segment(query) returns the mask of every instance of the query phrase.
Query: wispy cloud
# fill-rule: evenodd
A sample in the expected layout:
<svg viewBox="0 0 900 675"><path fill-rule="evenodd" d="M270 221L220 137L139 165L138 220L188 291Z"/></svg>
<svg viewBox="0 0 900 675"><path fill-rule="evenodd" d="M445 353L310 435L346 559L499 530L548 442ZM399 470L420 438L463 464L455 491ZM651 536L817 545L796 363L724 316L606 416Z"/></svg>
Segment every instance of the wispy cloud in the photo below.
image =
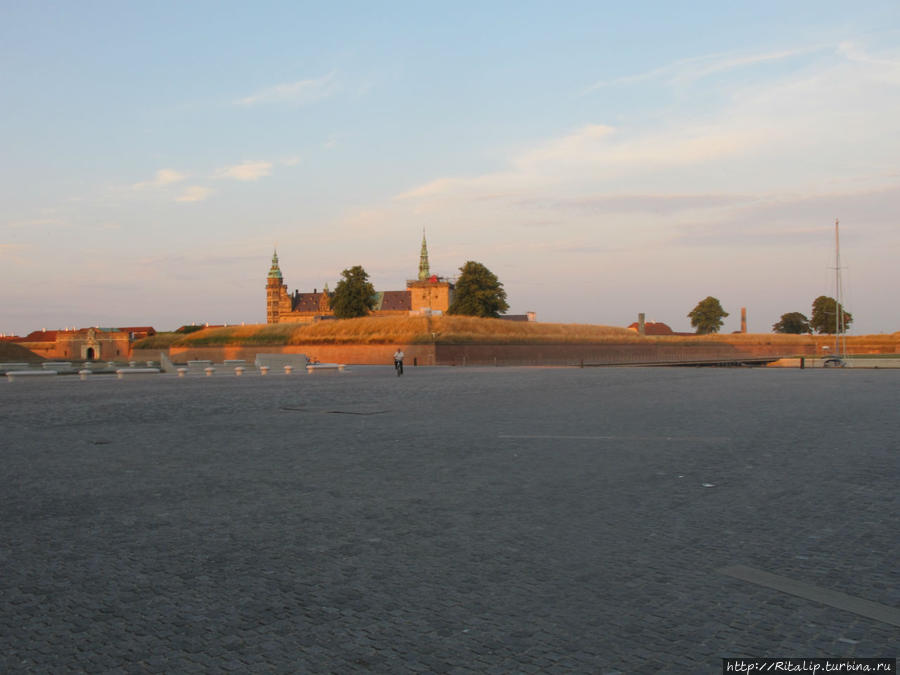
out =
<svg viewBox="0 0 900 675"><path fill-rule="evenodd" d="M801 193L823 186L840 191L857 184L885 184L900 146L892 125L900 113L900 87L884 85L900 84L900 63L895 52L872 54L855 45L830 46L830 56L811 63L806 58L759 80L728 84L727 95L700 115L691 107L668 106L665 115L648 123L627 119L614 127L599 121L523 147L508 155L506 166L493 172L467 176L437 176L396 196L395 203L412 200L419 214L429 207L446 208L448 202L472 205L488 196L504 198L508 206L518 208L525 195L570 209L572 203L598 195L624 195L626 201L652 211L663 205L627 196L656 193L674 195L697 193L698 184L705 195L754 194L793 190ZM747 56L705 57L679 62L679 67L692 76L788 58L804 49L765 52ZM673 65L666 71L671 78L680 74ZM668 200L664 211L677 204Z"/></svg>
<svg viewBox="0 0 900 675"><path fill-rule="evenodd" d="M204 201L206 199L214 192L209 188L201 186L191 186L186 188L180 196L176 198L175 202L183 202L183 203Z"/></svg>
<svg viewBox="0 0 900 675"><path fill-rule="evenodd" d="M236 100L234 104L247 106L262 104L291 103L297 105L308 104L331 96L338 89L334 71L321 77L280 84L265 88L243 98Z"/></svg>
<svg viewBox="0 0 900 675"><path fill-rule="evenodd" d="M295 166L300 163L301 159L299 156L292 156L281 160L281 164L285 166L289 166L290 167Z"/></svg>
<svg viewBox="0 0 900 675"><path fill-rule="evenodd" d="M132 188L136 190L164 187L183 180L187 178L188 176L173 169L159 169L153 179L133 184Z"/></svg>
<svg viewBox="0 0 900 675"><path fill-rule="evenodd" d="M8 244L0 243L0 257L6 257L11 256L27 247L22 244Z"/></svg>
<svg viewBox="0 0 900 675"><path fill-rule="evenodd" d="M215 174L215 178L227 178L242 181L255 181L271 174L272 163L268 161L258 160L250 160L237 164L219 169Z"/></svg>
<svg viewBox="0 0 900 675"><path fill-rule="evenodd" d="M644 72L596 82L584 88L581 94L586 94L605 87L640 83L655 80L661 80L671 84L682 84L695 81L708 76L732 70L786 59L824 49L822 46L809 47L762 52L750 54L719 53L679 60Z"/></svg>
<svg viewBox="0 0 900 675"><path fill-rule="evenodd" d="M29 228L49 226L65 226L69 224L65 221L58 218L39 218L37 219L32 219L8 222L7 226L11 228Z"/></svg>

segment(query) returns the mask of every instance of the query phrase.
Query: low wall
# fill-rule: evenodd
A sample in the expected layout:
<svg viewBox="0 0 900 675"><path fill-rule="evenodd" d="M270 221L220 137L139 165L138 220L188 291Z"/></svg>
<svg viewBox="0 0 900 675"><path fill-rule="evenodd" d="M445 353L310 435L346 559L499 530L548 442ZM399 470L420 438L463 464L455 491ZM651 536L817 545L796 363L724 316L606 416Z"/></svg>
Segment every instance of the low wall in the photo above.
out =
<svg viewBox="0 0 900 675"><path fill-rule="evenodd" d="M644 342L585 344L532 344L520 345L498 344L376 344L338 345L304 344L286 346L224 347L170 347L169 357L178 363L205 358L218 363L228 359L243 359L252 363L257 353L302 353L321 362L353 364L391 364L394 351L400 346L404 351L406 364L433 365L621 365L723 360L758 357L821 357L830 354L833 347L833 336L804 336L794 340L784 341L775 337L771 340L745 341L742 336L736 336L733 342L716 339L690 338L683 341L648 340ZM896 353L900 348L900 334L880 336L856 336L847 338L847 351L855 354L878 353ZM159 360L159 349L135 349L130 359L137 361Z"/></svg>
<svg viewBox="0 0 900 675"><path fill-rule="evenodd" d="M227 359L244 359L249 363L253 363L258 353L285 354L297 353L306 354L309 359L325 363L338 363L364 365L392 365L393 355L398 346L405 352L405 363L412 365L415 361L420 365L435 365L434 346L430 344L417 345L331 345L308 344L304 345L239 347L170 347L169 358L174 362L182 363L191 360L207 359L219 364ZM159 360L160 349L133 350L132 359L138 361Z"/></svg>
<svg viewBox="0 0 900 675"><path fill-rule="evenodd" d="M433 344L398 345L404 350L406 364L463 366L470 365L602 365L724 360L753 356L760 357L784 355L784 349L765 345L744 348L721 343L674 344L654 343L628 343L624 344L554 344L520 345L463 344L459 345ZM302 353L321 362L353 364L391 364L396 345L308 345L241 347L172 347L169 351L169 358L176 362L205 359L220 363L227 359L243 359L252 364L258 353ZM132 361L159 360L159 350L133 350Z"/></svg>
<svg viewBox="0 0 900 675"><path fill-rule="evenodd" d="M442 365L613 365L720 360L727 360L747 356L770 356L765 353L753 353L725 344L670 345L659 343L649 344L628 343L624 344L556 344L534 345L436 345L436 362Z"/></svg>

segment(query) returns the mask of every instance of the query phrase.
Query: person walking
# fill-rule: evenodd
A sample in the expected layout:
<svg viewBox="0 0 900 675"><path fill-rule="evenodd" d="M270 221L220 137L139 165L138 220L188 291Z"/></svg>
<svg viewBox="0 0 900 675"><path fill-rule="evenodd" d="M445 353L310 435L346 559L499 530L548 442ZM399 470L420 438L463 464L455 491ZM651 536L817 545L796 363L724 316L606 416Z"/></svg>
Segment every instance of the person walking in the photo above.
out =
<svg viewBox="0 0 900 675"><path fill-rule="evenodd" d="M404 353L399 347L393 356L394 361L394 365L398 376L403 375L403 363Z"/></svg>

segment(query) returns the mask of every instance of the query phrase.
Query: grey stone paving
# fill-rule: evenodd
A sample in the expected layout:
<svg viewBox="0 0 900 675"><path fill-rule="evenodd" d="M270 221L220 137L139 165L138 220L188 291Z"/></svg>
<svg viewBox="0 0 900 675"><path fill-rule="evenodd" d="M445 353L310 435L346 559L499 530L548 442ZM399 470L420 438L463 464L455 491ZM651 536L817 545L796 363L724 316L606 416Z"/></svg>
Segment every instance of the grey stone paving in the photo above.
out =
<svg viewBox="0 0 900 675"><path fill-rule="evenodd" d="M898 375L896 371L709 369L495 369L411 368L399 379L390 367L369 367L339 375L188 378L161 376L140 380L56 378L52 381L0 384L0 672L51 672L718 673L723 656L897 656L900 628L716 572L738 564L896 608L900 606L898 514Z"/></svg>

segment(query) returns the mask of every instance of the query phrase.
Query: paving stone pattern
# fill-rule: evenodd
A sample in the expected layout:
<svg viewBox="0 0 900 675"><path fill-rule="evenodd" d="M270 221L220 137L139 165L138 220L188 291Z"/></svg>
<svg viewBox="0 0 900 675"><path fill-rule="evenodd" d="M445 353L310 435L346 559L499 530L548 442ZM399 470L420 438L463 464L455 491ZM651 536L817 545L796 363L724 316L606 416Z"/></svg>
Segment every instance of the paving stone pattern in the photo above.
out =
<svg viewBox="0 0 900 675"><path fill-rule="evenodd" d="M720 567L742 565L900 608L898 513L898 408L900 378L895 371L720 369L624 369L409 368L401 379L388 367L358 367L342 375L131 379L58 377L51 381L0 384L0 672L619 673L719 673L723 656L897 656L900 628L719 574Z"/></svg>

